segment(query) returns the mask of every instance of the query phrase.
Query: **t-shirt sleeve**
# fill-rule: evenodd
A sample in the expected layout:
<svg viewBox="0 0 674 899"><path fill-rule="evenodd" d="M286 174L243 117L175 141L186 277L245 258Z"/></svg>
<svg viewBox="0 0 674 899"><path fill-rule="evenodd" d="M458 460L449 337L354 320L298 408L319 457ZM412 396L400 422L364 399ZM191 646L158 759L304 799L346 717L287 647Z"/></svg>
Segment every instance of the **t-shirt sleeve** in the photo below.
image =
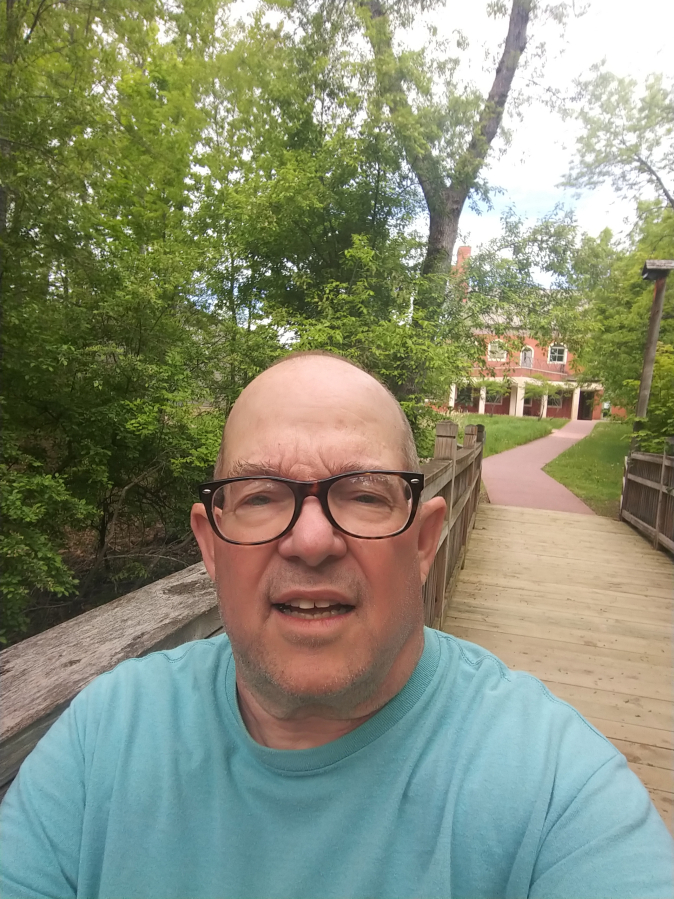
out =
<svg viewBox="0 0 674 899"><path fill-rule="evenodd" d="M85 801L85 762L77 721L76 709L72 704L54 724L23 763L18 775L8 791L0 808L0 898L5 899L36 899L43 896L52 899L69 899L76 896Z"/></svg>
<svg viewBox="0 0 674 899"><path fill-rule="evenodd" d="M629 768L623 756L618 752L591 775L582 788L556 817L542 837L529 895L533 899L640 899L670 899L674 894L674 862L671 837L642 783Z"/></svg>

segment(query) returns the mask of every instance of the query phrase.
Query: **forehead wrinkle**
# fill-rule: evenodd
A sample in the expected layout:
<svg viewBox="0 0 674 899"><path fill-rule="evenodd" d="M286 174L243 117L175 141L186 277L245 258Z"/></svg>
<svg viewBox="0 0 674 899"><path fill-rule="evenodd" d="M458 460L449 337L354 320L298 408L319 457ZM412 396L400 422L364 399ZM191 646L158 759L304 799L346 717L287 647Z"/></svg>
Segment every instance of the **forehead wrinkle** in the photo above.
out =
<svg viewBox="0 0 674 899"><path fill-rule="evenodd" d="M233 462L226 477L242 477L253 476L282 477L291 480L304 480L298 478L294 478L290 476L291 469L297 465L306 463L275 464L268 461L260 462L249 461L240 459ZM328 476L364 471L377 470L377 464L365 464L361 461L349 461L342 463L321 461L321 465L329 472Z"/></svg>

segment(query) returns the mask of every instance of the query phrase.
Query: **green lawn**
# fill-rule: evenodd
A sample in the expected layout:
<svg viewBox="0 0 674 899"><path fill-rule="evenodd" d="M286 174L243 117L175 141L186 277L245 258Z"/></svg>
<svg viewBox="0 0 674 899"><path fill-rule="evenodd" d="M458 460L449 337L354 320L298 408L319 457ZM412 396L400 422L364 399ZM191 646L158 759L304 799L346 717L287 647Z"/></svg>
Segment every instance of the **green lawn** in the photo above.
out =
<svg viewBox="0 0 674 899"><path fill-rule="evenodd" d="M618 517L624 460L629 450L629 442L632 432L632 425L616 422L599 422L590 435L571 447L544 467L544 471L568 488L599 515L614 518Z"/></svg>
<svg viewBox="0 0 674 899"><path fill-rule="evenodd" d="M524 417L520 418L501 415L483 415L469 413L452 415L453 420L458 421L460 427L459 442L462 441L464 427L468 424L484 424L486 436L484 457L496 454L539 438L547 436L555 429L559 428L567 423L568 419L549 419L539 420L533 417Z"/></svg>

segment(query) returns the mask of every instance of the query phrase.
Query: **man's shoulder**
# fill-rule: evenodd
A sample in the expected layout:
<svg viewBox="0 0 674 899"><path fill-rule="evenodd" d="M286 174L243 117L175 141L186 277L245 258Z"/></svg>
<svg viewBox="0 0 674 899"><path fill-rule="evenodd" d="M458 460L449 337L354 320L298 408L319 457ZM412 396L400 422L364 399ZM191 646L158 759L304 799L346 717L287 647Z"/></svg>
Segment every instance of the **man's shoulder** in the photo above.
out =
<svg viewBox="0 0 674 899"><path fill-rule="evenodd" d="M232 658L230 641L225 634L189 642L173 648L155 651L144 656L127 659L97 677L84 688L76 700L79 705L94 706L101 702L108 702L115 695L123 696L126 703L141 701L137 697L141 697L144 704L160 700L165 696L199 691L211 685L224 683L227 668Z"/></svg>
<svg viewBox="0 0 674 899"><path fill-rule="evenodd" d="M441 654L441 685L439 702L451 704L458 714L469 717L478 724L482 722L491 739L499 739L507 735L525 735L528 740L538 737L543 740L549 738L551 732L555 732L560 741L591 744L596 752L607 759L619 754L611 742L601 733L572 705L558 696L538 678L528 672L510 669L501 659L485 648L449 634L437 632L443 650Z"/></svg>

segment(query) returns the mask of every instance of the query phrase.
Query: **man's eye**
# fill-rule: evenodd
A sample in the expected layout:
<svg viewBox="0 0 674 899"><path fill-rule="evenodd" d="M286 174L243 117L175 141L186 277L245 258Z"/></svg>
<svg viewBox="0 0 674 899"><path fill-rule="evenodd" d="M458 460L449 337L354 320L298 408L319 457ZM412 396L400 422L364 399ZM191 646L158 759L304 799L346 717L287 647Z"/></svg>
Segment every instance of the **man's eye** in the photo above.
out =
<svg viewBox="0 0 674 899"><path fill-rule="evenodd" d="M244 505L251 506L263 506L268 504L271 502L271 498L267 495L262 494L259 494L248 497L244 502Z"/></svg>
<svg viewBox="0 0 674 899"><path fill-rule="evenodd" d="M355 495L352 497L353 501L364 504L380 504L384 502L383 497L377 495L365 493Z"/></svg>

